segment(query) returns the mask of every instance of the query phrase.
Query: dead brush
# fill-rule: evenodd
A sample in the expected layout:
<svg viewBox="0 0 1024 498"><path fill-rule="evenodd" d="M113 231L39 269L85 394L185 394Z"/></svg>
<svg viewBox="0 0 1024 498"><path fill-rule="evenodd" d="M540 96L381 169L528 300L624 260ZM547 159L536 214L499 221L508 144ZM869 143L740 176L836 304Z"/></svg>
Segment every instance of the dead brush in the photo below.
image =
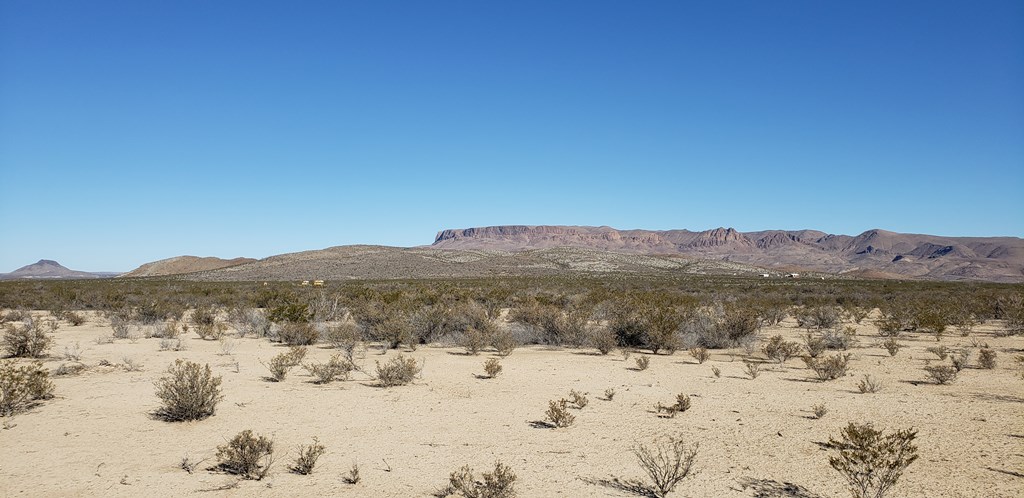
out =
<svg viewBox="0 0 1024 498"><path fill-rule="evenodd" d="M639 371L643 371L649 368L650 364L650 358L646 356L638 356L635 360L636 367L635 368Z"/></svg>
<svg viewBox="0 0 1024 498"><path fill-rule="evenodd" d="M49 378L49 371L43 367L41 362L19 365L12 361L0 361L0 417L5 417L19 413L29 409L40 401L53 397L54 384Z"/></svg>
<svg viewBox="0 0 1024 498"><path fill-rule="evenodd" d="M514 498L516 494L514 486L517 477L510 467L498 461L493 471L482 473L482 480L477 480L474 475L473 470L467 465L451 473L449 479L449 485L443 492L443 496L458 495L468 498Z"/></svg>
<svg viewBox="0 0 1024 498"><path fill-rule="evenodd" d="M680 392L677 396L674 404L666 406L659 402L655 408L659 417L666 418L674 418L679 413L687 411L691 408L691 397Z"/></svg>
<svg viewBox="0 0 1024 498"><path fill-rule="evenodd" d="M979 360L978 358L979 367L985 369L993 369L996 367L997 361L996 362L997 355L995 351L991 349L985 348L979 349Z"/></svg>
<svg viewBox="0 0 1024 498"><path fill-rule="evenodd" d="M650 484L633 481L628 481L626 486L645 490L648 494L659 498L663 498L673 491L680 482L692 473L699 445L695 443L691 446L686 443L682 436L676 436L661 440L656 440L651 447L640 443L633 451L641 467L647 474L650 480Z"/></svg>
<svg viewBox="0 0 1024 498"><path fill-rule="evenodd" d="M950 365L941 365L937 366L933 366L923 367L929 377L937 383L935 384L943 385L951 383L957 376L958 370L954 367Z"/></svg>
<svg viewBox="0 0 1024 498"><path fill-rule="evenodd" d="M761 367L761 363L759 362L744 360L744 370L745 372L751 380L756 379L760 374Z"/></svg>

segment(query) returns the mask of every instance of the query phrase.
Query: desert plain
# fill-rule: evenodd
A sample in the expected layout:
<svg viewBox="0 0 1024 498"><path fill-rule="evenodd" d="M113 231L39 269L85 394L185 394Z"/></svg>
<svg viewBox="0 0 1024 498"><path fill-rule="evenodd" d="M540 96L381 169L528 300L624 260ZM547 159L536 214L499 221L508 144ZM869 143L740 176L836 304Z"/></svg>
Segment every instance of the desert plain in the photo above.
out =
<svg viewBox="0 0 1024 498"><path fill-rule="evenodd" d="M904 334L899 338L904 347L893 357L880 345L875 311L858 325L847 375L824 383L796 357L778 365L756 350L718 349L702 364L684 350L671 354L616 350L604 356L594 349L526 345L501 358L488 348L473 356L457 344L433 344L390 350L372 342L360 344L355 355L359 369L348 380L319 385L299 366L281 382L270 382L265 364L288 347L262 338L226 335L220 340L203 340L193 332L183 333L181 351L163 350L143 325L128 339L111 340L110 321L97 312L83 312L86 322L77 327L62 321L43 365L52 372L69 362L63 352L78 351L82 372L54 376L54 398L4 420L0 438L0 496L437 496L443 494L450 473L467 464L477 472L488 471L500 460L515 472L517 496L638 496L621 483L646 478L631 449L673 435L699 445L693 474L682 481L670 496L760 497L847 497L846 482L829 465L825 443L849 422L869 422L887 431L912 427L918 430L919 460L911 464L889 496L928 497L1019 497L1024 491L1024 379L1014 357L1024 349L1024 336L1001 336L999 320L978 325L966 338L951 332L937 341L932 334ZM209 365L222 380L223 398L212 417L192 422L167 422L153 415L160 405L153 385L178 358ZM245 428L274 439L277 460L266 479L247 480L216 470L216 449ZM939 345L955 350L988 346L999 354L995 369L976 368L976 356L951 384L937 385L922 368L939 360L927 348ZM374 380L374 365L400 355L417 359L423 368L412 384L383 388ZM552 428L544 420L549 401L566 398L573 389L590 400L583 409L569 408L576 421L568 427ZM310 476L290 473L287 466L314 436L327 448ZM789 317L757 334L799 341L807 333ZM656 405L673 403L677 394L689 394L692 408L671 418L659 416ZM338 351L321 344L309 346L306 361L325 361ZM881 383L881 391L862 394L857 386L866 374ZM504 369L495 378L484 377L483 362L496 357ZM760 375L751 379L743 359L761 362ZM358 484L344 480L355 464L361 473ZM199 463L191 474L181 468L184 457ZM814 405L824 405L828 412L819 419L811 412ZM651 359L647 370L637 369L638 356ZM513 327L505 318L497 326Z"/></svg>

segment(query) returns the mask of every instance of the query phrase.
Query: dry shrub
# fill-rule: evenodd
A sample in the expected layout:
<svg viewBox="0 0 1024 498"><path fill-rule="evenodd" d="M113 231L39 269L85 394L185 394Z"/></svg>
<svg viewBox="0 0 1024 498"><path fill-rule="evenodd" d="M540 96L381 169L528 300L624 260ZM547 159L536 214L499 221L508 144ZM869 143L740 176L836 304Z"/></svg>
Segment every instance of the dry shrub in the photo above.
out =
<svg viewBox="0 0 1024 498"><path fill-rule="evenodd" d="M639 356L635 359L636 369L640 371L643 371L649 368L650 362L650 358L646 356Z"/></svg>
<svg viewBox="0 0 1024 498"><path fill-rule="evenodd" d="M571 390L569 394L569 401L578 409L582 409L588 405L589 401L587 397L584 394L574 390Z"/></svg>
<svg viewBox="0 0 1024 498"><path fill-rule="evenodd" d="M651 448L643 444L638 445L633 451L637 458L641 467L648 475L650 479L650 485L641 485L653 495L660 498L665 497L674 490L678 483L691 474L698 450L699 444L687 445L682 436L678 436L656 441Z"/></svg>
<svg viewBox="0 0 1024 498"><path fill-rule="evenodd" d="M168 421L187 421L204 419L214 414L217 403L223 398L220 387L222 380L220 376L214 377L208 364L204 366L185 360L179 359L167 369L167 374L155 383L157 390L156 395L162 402L162 407L157 410L156 415Z"/></svg>
<svg viewBox="0 0 1024 498"><path fill-rule="evenodd" d="M720 378L721 374L721 370L716 366L712 366L712 372L715 378Z"/></svg>
<svg viewBox="0 0 1024 498"><path fill-rule="evenodd" d="M701 347L698 347L689 349L689 354L695 359L697 360L698 364L702 364L710 358L710 354L707 348Z"/></svg>
<svg viewBox="0 0 1024 498"><path fill-rule="evenodd" d="M315 384L326 384L338 379L343 380L348 380L350 373L355 369L355 365L343 357L340 352L331 356L326 363L310 363L303 365L306 370L316 378Z"/></svg>
<svg viewBox="0 0 1024 498"><path fill-rule="evenodd" d="M62 314L62 318L67 321L73 326L79 326L85 323L86 319L84 315L76 312L69 311Z"/></svg>
<svg viewBox="0 0 1024 498"><path fill-rule="evenodd" d="M8 357L42 358L54 342L50 334L58 329L57 322L51 321L45 323L39 320L27 320L20 325L8 324L4 325L3 346L5 352Z"/></svg>
<svg viewBox="0 0 1024 498"><path fill-rule="evenodd" d="M0 416L10 416L27 410L33 406L39 401L51 398L55 386L49 379L49 371L44 368L40 362L35 362L19 366L13 361L0 361Z"/></svg>
<svg viewBox="0 0 1024 498"><path fill-rule="evenodd" d="M608 401L612 401L613 400L616 393L616 390L613 388L606 388L604 392L604 400Z"/></svg>
<svg viewBox="0 0 1024 498"><path fill-rule="evenodd" d="M948 348L944 346L935 346L926 348L926 351L931 353L935 355L940 360L946 360L949 354Z"/></svg>
<svg viewBox="0 0 1024 498"><path fill-rule="evenodd" d="M240 338L249 335L257 337L266 337L270 335L271 327L271 323L262 310L251 308L234 308L228 312L228 320L231 325L237 332Z"/></svg>
<svg viewBox="0 0 1024 498"><path fill-rule="evenodd" d="M466 350L467 354L473 355L477 355L487 342L487 339L483 332L474 328L469 328L464 332L462 345Z"/></svg>
<svg viewBox="0 0 1024 498"><path fill-rule="evenodd" d="M341 349L346 352L347 356L351 358L355 350L362 339L362 332L356 323L346 322L341 324L327 328L324 340L333 347Z"/></svg>
<svg viewBox="0 0 1024 498"><path fill-rule="evenodd" d="M827 349L825 341L821 336L811 332L807 332L804 337L804 345L809 357L816 358L822 354Z"/></svg>
<svg viewBox="0 0 1024 498"><path fill-rule="evenodd" d="M761 325L761 321L758 317L756 311L747 307L736 305L698 310L690 313L683 325L684 330L688 343L711 349L729 348L753 341Z"/></svg>
<svg viewBox="0 0 1024 498"><path fill-rule="evenodd" d="M812 411L814 419L820 419L824 417L828 412L827 407L823 404L817 404L812 407Z"/></svg>
<svg viewBox="0 0 1024 498"><path fill-rule="evenodd" d="M562 428L572 425L576 417L570 413L567 406L569 401L565 399L549 401L549 407L545 414L547 419L553 427Z"/></svg>
<svg viewBox="0 0 1024 498"><path fill-rule="evenodd" d="M799 309L794 315L799 327L810 328L821 330L833 328L839 324L841 319L841 310L835 306L825 305L811 305Z"/></svg>
<svg viewBox="0 0 1024 498"><path fill-rule="evenodd" d="M979 352L979 366L984 369L995 369L997 361L996 360L997 355L995 351L991 349L986 348L982 348Z"/></svg>
<svg viewBox="0 0 1024 498"><path fill-rule="evenodd" d="M503 368L498 359L494 358L491 358L484 362L484 370L487 378L494 378L501 372Z"/></svg>
<svg viewBox="0 0 1024 498"><path fill-rule="evenodd" d="M179 338L172 339L161 339L159 346L159 351L182 351L187 348L186 344Z"/></svg>
<svg viewBox="0 0 1024 498"><path fill-rule="evenodd" d="M846 326L841 328L839 327L823 330L821 337L824 342L827 349L838 350L846 350L854 346L857 342L856 335L856 330L852 327Z"/></svg>
<svg viewBox="0 0 1024 498"><path fill-rule="evenodd" d="M841 377L845 376L847 372L849 359L851 355L847 354L837 353L829 357L819 358L804 357L804 361L807 366L814 371L818 379L822 381L834 380Z"/></svg>
<svg viewBox="0 0 1024 498"><path fill-rule="evenodd" d="M799 344L795 342L786 342L781 335L777 335L770 338L768 342L762 347L762 350L768 358L782 364L792 357L797 355L801 348Z"/></svg>
<svg viewBox="0 0 1024 498"><path fill-rule="evenodd" d="M589 332L589 344L596 349L603 355L607 355L618 346L618 342L616 334L609 327L597 327Z"/></svg>
<svg viewBox="0 0 1024 498"><path fill-rule="evenodd" d="M151 334L152 337L168 339L176 339L180 334L179 325L177 321L170 321L168 322L162 322L157 324L154 328Z"/></svg>
<svg viewBox="0 0 1024 498"><path fill-rule="evenodd" d="M830 438L826 446L837 454L829 457L829 465L842 474L847 481L854 498L883 498L896 483L908 466L918 459L917 448L913 443L918 431L911 429L900 430L886 436L869 424L850 424L840 432L841 439Z"/></svg>
<svg viewBox="0 0 1024 498"><path fill-rule="evenodd" d="M245 479L261 480L268 474L274 460L273 453L273 441L261 435L254 435L250 429L241 432L225 445L218 446L216 456L219 463L218 467L225 472L239 476Z"/></svg>
<svg viewBox="0 0 1024 498"><path fill-rule="evenodd" d="M881 344L888 352L891 356L895 356L898 352L903 346L893 337L889 337Z"/></svg>
<svg viewBox="0 0 1024 498"><path fill-rule="evenodd" d="M272 358L269 363L264 365L271 373L270 381L280 382L284 380L291 369L301 364L308 350L302 346L291 346L288 351L280 353Z"/></svg>
<svg viewBox="0 0 1024 498"><path fill-rule="evenodd" d="M280 327L278 334L279 341L291 346L306 346L315 344L319 338L319 332L313 324L302 322L284 322Z"/></svg>
<svg viewBox="0 0 1024 498"><path fill-rule="evenodd" d="M324 445L320 444L319 439L314 436L311 445L300 445L297 449L298 455L290 470L294 473L302 475L308 475L312 473L317 461L326 451Z"/></svg>
<svg viewBox="0 0 1024 498"><path fill-rule="evenodd" d="M471 468L467 465L450 474L448 487L445 491L445 496L456 494L469 498L514 498L516 494L514 487L516 476L510 467L498 461L495 465L495 469L491 472L482 473L482 481L476 479Z"/></svg>
<svg viewBox="0 0 1024 498"><path fill-rule="evenodd" d="M883 386L882 382L868 374L865 374L862 379L858 384L858 391L863 394L879 392Z"/></svg>
<svg viewBox="0 0 1024 498"><path fill-rule="evenodd" d="M110 324L112 331L112 336L116 339L125 339L129 337L132 331L135 326L130 319L124 316L116 314L110 317Z"/></svg>
<svg viewBox="0 0 1024 498"><path fill-rule="evenodd" d="M950 365L940 365L938 366L929 366L924 368L928 376L938 384L942 385L947 384L955 380L958 372L956 368Z"/></svg>
<svg viewBox="0 0 1024 498"><path fill-rule="evenodd" d="M378 381L382 387L388 387L405 385L413 381L416 375L421 372L422 366L413 358L407 358L400 354L384 364L376 362L377 377Z"/></svg>
<svg viewBox="0 0 1024 498"><path fill-rule="evenodd" d="M744 360L744 372L748 375L750 379L756 379L760 373L761 363L759 362Z"/></svg>
<svg viewBox="0 0 1024 498"><path fill-rule="evenodd" d="M957 353L951 356L951 361L952 365L958 372L962 370L968 366L972 354L972 350L964 348Z"/></svg>
<svg viewBox="0 0 1024 498"><path fill-rule="evenodd" d="M510 355L519 345L512 332L506 329L502 328L494 331L491 336L491 346L499 356L505 357Z"/></svg>
<svg viewBox="0 0 1024 498"><path fill-rule="evenodd" d="M203 324L195 325L194 330L199 337L204 340L219 340L224 337L227 332L227 327L224 323L218 322L213 324Z"/></svg>

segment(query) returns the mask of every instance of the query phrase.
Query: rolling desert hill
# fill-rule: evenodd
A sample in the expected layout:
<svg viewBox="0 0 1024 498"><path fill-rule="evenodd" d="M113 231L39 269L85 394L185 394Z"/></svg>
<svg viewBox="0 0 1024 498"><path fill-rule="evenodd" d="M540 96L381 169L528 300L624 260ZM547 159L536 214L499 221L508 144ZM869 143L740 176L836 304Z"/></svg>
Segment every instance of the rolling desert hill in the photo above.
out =
<svg viewBox="0 0 1024 498"><path fill-rule="evenodd" d="M561 247L574 247L628 253L661 255L674 254L779 269L801 269L827 273L946 280L983 280L1013 282L1024 282L1024 239L1013 237L950 237L916 234L905 234L875 229L854 236L829 234L813 230L773 230L741 233L729 227L697 232L686 230L619 230L607 227L565 226L493 226L440 231L431 247L442 249L508 251L522 251Z"/></svg>
<svg viewBox="0 0 1024 498"><path fill-rule="evenodd" d="M255 259L239 257L231 260L214 257L199 257L186 255L165 259L144 264L134 270L121 275L119 277L149 277L185 274L219 269L256 261Z"/></svg>
<svg viewBox="0 0 1024 498"><path fill-rule="evenodd" d="M96 273L72 270L65 267L55 261L43 259L35 263L20 268L12 272L4 274L0 274L0 280L33 279L90 279L110 277L117 274L113 273L96 272Z"/></svg>

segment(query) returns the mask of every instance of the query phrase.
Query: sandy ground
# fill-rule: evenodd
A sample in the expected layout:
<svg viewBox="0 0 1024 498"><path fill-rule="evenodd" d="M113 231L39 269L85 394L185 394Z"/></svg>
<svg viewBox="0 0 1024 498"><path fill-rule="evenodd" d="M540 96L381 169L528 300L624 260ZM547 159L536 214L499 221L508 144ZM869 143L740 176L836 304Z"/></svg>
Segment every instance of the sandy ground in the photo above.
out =
<svg viewBox="0 0 1024 498"><path fill-rule="evenodd" d="M695 475L682 482L673 496L749 497L754 496L847 497L842 479L827 463L828 452L818 446L850 421L871 422L884 429L917 427L921 459L912 465L891 495L922 497L1024 497L1024 381L1012 359L1024 349L1024 337L996 338L991 325L980 326L970 339L949 335L941 342L949 347L970 345L972 339L987 342L1000 353L996 370L966 369L952 385L940 386L925 382L926 347L936 345L932 336L904 337L905 348L894 359L876 345L875 327L862 324L849 377L830 382L815 382L799 358L767 369L754 381L745 377L739 351L715 351L711 360L701 366L686 353L652 356L649 370L638 371L617 352L604 357L581 350L526 347L501 360L505 370L495 379L476 378L489 355L465 356L459 348L424 347L407 354L426 362L421 378L411 385L382 390L363 373L346 382L316 386L301 367L282 383L266 382L264 362L284 348L258 338L233 339L238 345L230 356L222 353L220 343L186 335L187 351L159 351L159 338L98 344L95 338L111 334L105 320L93 315L79 328L63 323L45 366L56 369L65 346L79 342L88 371L78 376L56 378L56 398L7 422L8 430L0 429L0 496L299 496L430 496L446 485L448 473L467 463L481 472L500 459L516 471L519 496L635 496L600 481L644 476L629 449L659 435L679 434L700 445ZM215 416L198 422L170 423L150 417L158 403L152 384L177 357L209 364L223 379L224 398ZM245 428L273 437L281 455L271 476L263 481L243 481L209 470L217 446ZM589 393L590 405L575 412L576 424L564 429L537 428L532 422L543 420L548 400L566 397L571 389ZM299 446L315 435L329 450L310 477L286 471ZM671 403L680 391L692 395L692 409L672 419L657 418L652 407L658 402ZM886 383L878 394L858 394L856 384L866 372ZM789 321L761 333L763 337L780 333L795 341L801 332ZM192 475L178 467L185 454L207 461ZM372 348L362 362L372 372L374 361L395 356ZM325 361L333 350L313 346L306 360ZM342 478L358 462L363 481L352 486ZM819 421L810 417L812 405L826 404L830 412ZM128 358L143 365L143 371L130 372L116 366ZM618 391L612 402L599 399L609 386ZM721 378L712 376L712 365L721 369ZM97 366L104 359L115 366Z"/></svg>

